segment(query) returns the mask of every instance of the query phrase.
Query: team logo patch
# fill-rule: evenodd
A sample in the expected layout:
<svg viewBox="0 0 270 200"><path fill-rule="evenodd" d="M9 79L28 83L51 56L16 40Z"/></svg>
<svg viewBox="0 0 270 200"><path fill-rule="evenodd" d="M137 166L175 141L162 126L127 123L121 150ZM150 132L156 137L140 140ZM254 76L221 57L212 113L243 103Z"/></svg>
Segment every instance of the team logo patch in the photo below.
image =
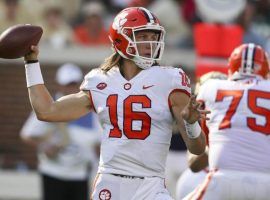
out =
<svg viewBox="0 0 270 200"><path fill-rule="evenodd" d="M111 198L111 193L108 189L104 189L100 191L99 195L99 199L102 200L110 200Z"/></svg>
<svg viewBox="0 0 270 200"><path fill-rule="evenodd" d="M124 83L124 88L125 90L129 90L131 88L131 84L130 83L126 83L125 85Z"/></svg>
<svg viewBox="0 0 270 200"><path fill-rule="evenodd" d="M96 89L102 90L106 88L107 86L107 84L103 82L99 83L96 87L98 88Z"/></svg>

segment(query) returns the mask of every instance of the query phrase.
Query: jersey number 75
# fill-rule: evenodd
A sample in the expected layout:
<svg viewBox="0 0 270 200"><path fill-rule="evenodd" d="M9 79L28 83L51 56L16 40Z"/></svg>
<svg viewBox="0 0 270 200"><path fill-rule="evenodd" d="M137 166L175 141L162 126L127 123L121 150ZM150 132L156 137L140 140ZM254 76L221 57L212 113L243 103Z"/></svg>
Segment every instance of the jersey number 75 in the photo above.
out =
<svg viewBox="0 0 270 200"><path fill-rule="evenodd" d="M256 118L252 117L247 117L246 119L247 125L251 130L259 132L266 135L270 135L270 110L264 107L257 105L258 99L265 99L270 100L270 93L268 92L256 90L248 90L247 97L247 105L250 110L255 114L265 117L266 121L265 125L260 125L256 122ZM231 128L231 120L236 111L241 99L242 99L244 92L243 90L219 90L217 91L216 102L218 102L223 101L224 97L232 96L232 100L226 113L219 126L219 129Z"/></svg>

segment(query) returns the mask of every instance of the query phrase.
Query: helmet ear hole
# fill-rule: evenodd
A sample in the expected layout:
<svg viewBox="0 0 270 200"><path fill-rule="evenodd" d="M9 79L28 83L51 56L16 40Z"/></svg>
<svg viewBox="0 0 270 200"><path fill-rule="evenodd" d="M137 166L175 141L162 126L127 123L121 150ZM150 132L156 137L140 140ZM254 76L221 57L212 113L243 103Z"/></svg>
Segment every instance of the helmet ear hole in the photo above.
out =
<svg viewBox="0 0 270 200"><path fill-rule="evenodd" d="M128 53L131 54L135 54L136 52L135 48L133 47L128 47L127 50Z"/></svg>

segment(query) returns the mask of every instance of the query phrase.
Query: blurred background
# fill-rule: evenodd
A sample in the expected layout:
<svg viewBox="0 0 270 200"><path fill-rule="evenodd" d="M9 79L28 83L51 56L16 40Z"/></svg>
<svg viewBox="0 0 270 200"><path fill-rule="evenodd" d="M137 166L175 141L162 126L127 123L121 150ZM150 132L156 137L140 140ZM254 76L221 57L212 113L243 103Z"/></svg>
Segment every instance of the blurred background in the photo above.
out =
<svg viewBox="0 0 270 200"><path fill-rule="evenodd" d="M107 36L108 29L115 15L125 7L134 6L143 6L152 11L160 20L166 31L166 40L165 51L161 65L181 66L191 78L192 83L195 84L197 78L207 72L215 70L227 73L226 62L232 50L241 43L252 42L260 45L270 52L270 0L228 0L224 1L216 0L103 0L96 1L84 0L0 0L0 34L9 27L16 24L32 24L42 26L44 33L40 42L40 61L45 82L51 93L55 93L57 89L55 74L58 67L65 63L70 62L80 66L84 74L101 64L105 58L111 54L110 42ZM22 59L8 60L0 59L0 189L0 200L7 200L40 199L39 177L36 172L37 164L36 149L23 143L20 137L20 131L31 110L25 80L24 68ZM173 134L172 143L167 165L167 185L173 196L175 192L175 184L182 171L187 167L185 156L185 148L178 134Z"/></svg>

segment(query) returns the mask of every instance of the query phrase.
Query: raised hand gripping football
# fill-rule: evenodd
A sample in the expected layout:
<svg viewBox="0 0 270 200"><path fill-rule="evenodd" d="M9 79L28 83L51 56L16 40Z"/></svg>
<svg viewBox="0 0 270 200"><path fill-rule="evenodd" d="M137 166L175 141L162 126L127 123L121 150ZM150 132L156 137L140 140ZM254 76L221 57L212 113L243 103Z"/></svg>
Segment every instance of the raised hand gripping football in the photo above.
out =
<svg viewBox="0 0 270 200"><path fill-rule="evenodd" d="M192 95L189 101L189 102L183 110L181 114L182 114L183 119L190 124L192 124L201 119L209 120L208 116L206 115L210 113L210 111L202 109L200 109L201 105L202 104L197 101L196 102L196 97L193 95Z"/></svg>
<svg viewBox="0 0 270 200"><path fill-rule="evenodd" d="M0 36L0 58L11 59L21 58L32 50L31 47L32 45L36 46L39 42L41 38L43 31L41 27L39 26L29 25L19 24L21 25L16 25L9 28L3 32Z"/></svg>

